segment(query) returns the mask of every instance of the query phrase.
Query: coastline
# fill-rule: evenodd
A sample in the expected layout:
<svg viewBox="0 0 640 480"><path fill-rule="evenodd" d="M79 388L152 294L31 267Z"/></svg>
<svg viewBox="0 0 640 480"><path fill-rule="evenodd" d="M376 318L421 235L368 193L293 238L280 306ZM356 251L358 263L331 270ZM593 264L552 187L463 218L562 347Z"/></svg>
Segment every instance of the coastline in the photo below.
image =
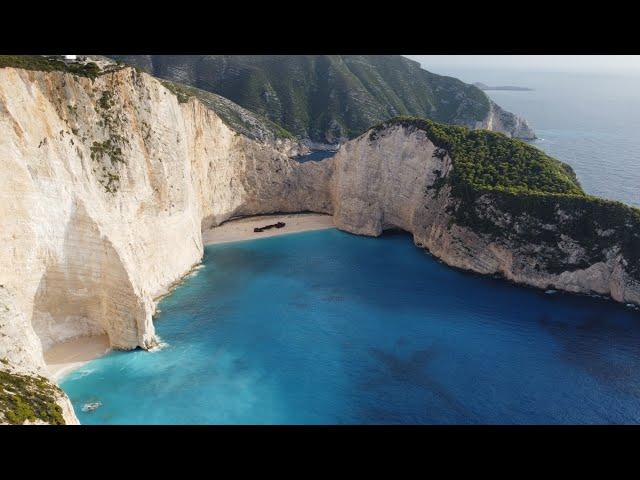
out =
<svg viewBox="0 0 640 480"><path fill-rule="evenodd" d="M216 227L203 231L203 245L225 243L284 235L297 232L335 228L332 215L311 213L290 214L255 216L246 217L230 220ZM66 375L86 364L94 359L102 356L111 350L107 334L98 336L78 337L55 345L44 353L45 364L50 378L57 383ZM167 295L201 264L197 263L180 279L156 296L156 302ZM285 227L279 229L273 228L259 233L253 232L254 228L276 223L285 222Z"/></svg>
<svg viewBox="0 0 640 480"><path fill-rule="evenodd" d="M207 245L249 240L284 235L297 232L335 228L332 216L327 214L309 213L300 213L298 214L284 214L253 216L229 220L216 227L203 231L203 244ZM254 228L277 223L284 222L286 226L280 229L274 228L257 233L253 231Z"/></svg>
<svg viewBox="0 0 640 480"><path fill-rule="evenodd" d="M94 359L104 355L111 350L109 343L108 336L106 334L86 337L78 337L55 345L44 353L44 358L47 370L51 379L57 383L67 374L79 368Z"/></svg>

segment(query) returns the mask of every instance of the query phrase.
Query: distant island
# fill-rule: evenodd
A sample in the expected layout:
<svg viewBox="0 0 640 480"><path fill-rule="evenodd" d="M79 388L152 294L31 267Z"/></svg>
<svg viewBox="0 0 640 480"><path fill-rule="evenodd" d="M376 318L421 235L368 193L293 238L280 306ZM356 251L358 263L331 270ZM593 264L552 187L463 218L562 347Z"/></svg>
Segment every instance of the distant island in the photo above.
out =
<svg viewBox="0 0 640 480"><path fill-rule="evenodd" d="M526 87L512 86L506 85L508 86L489 86L483 83L479 82L475 82L473 85L480 89L484 91L491 90L519 91L533 91L534 89Z"/></svg>

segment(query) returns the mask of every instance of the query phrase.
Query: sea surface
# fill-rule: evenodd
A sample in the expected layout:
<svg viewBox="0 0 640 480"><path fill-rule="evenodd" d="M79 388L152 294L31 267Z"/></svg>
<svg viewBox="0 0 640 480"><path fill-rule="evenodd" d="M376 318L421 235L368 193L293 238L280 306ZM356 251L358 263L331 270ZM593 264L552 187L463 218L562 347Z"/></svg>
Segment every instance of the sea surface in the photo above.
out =
<svg viewBox="0 0 640 480"><path fill-rule="evenodd" d="M70 397L82 424L493 424L636 423L640 422L640 312L603 299L557 293L553 294L450 269L414 246L408 233L390 233L378 238L359 237L332 229L206 247L204 266L161 302L155 324L165 346L153 352L114 352L95 360L64 378L61 385Z"/></svg>
<svg viewBox="0 0 640 480"><path fill-rule="evenodd" d="M481 82L491 86L510 85L533 88L535 91L485 91L489 96L502 107L527 119L534 129L539 139L532 143L549 154L573 166L583 187L587 193L623 202L640 207L640 76L629 74L538 72L486 69L456 69L437 70L433 73L452 75L468 83Z"/></svg>

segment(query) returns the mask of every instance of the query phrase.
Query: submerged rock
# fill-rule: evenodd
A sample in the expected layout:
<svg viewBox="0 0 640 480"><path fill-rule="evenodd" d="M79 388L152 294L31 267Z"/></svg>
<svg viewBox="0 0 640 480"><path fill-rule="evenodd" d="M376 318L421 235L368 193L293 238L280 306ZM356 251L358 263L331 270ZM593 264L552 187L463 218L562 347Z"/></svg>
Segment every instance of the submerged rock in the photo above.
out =
<svg viewBox="0 0 640 480"><path fill-rule="evenodd" d="M98 401L99 402L95 402L85 403L82 407L82 411L85 412L90 412L94 411L103 405L102 404L102 403Z"/></svg>

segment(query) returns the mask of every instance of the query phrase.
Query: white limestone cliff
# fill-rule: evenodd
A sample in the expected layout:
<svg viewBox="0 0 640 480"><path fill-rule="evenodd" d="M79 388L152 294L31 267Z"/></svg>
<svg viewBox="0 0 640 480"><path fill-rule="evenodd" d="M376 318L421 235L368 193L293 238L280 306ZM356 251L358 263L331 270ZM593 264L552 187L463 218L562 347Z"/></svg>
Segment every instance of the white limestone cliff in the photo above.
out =
<svg viewBox="0 0 640 480"><path fill-rule="evenodd" d="M0 178L0 282L13 300L12 316L3 321L13 333L0 341L8 363L42 368L42 351L54 344L81 335L106 333L113 348L150 348L156 343L152 319L156 298L202 258L202 225L216 225L232 216L305 210L330 211L327 182L331 173L314 163L300 164L289 159L276 146L257 142L231 131L217 115L195 100L182 103L154 78L129 68L90 79L59 72L43 72L0 68L0 164L4 173Z"/></svg>
<svg viewBox="0 0 640 480"><path fill-rule="evenodd" d="M533 128L529 124L526 120L510 112L507 112L490 99L490 107L487 116L481 121L475 122L471 127L477 129L484 129L502 133L509 137L517 138L525 140L532 140L536 138Z"/></svg>

